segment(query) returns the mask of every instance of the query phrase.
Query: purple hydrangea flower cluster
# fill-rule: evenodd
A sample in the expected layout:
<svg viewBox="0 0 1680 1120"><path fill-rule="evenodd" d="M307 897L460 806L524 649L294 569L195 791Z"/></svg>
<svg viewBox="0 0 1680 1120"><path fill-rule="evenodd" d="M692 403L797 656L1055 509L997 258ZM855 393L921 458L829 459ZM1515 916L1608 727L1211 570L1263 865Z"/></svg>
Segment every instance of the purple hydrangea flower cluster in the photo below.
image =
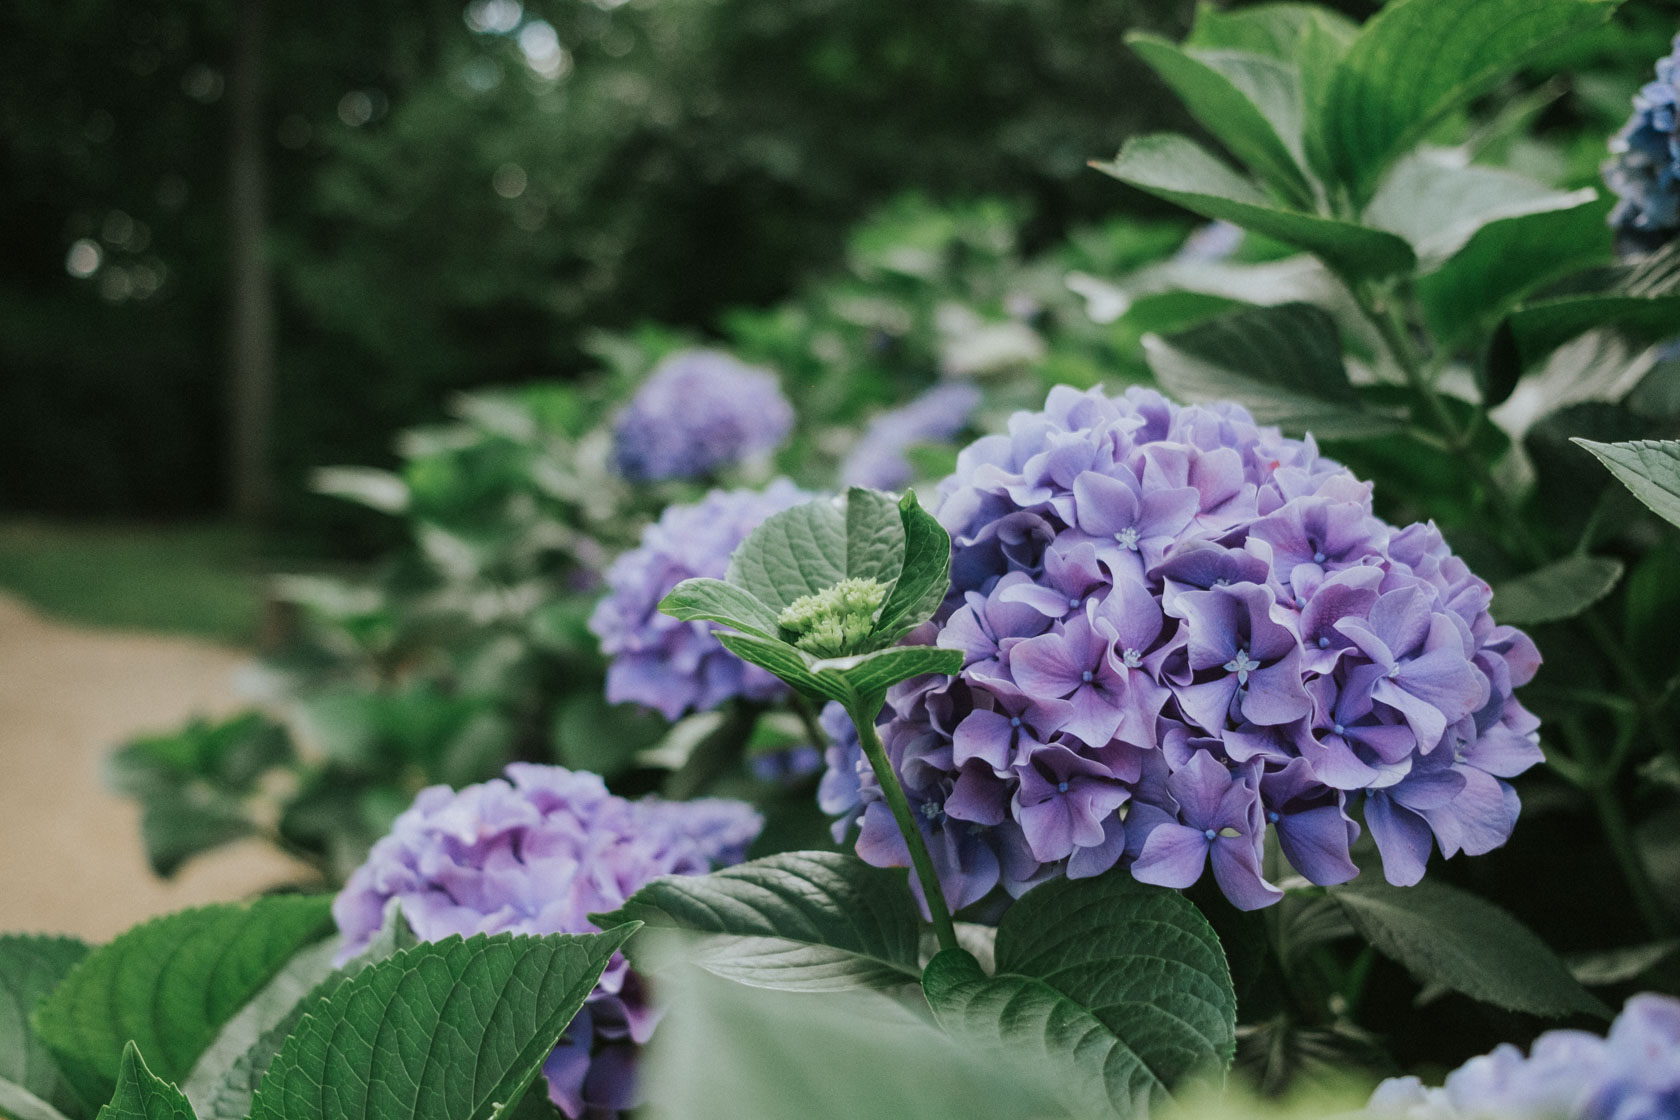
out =
<svg viewBox="0 0 1680 1120"><path fill-rule="evenodd" d="M1366 1115L1387 1120L1669 1120L1680 1115L1680 1000L1651 993L1630 998L1604 1038L1572 1029L1542 1033L1527 1056L1509 1043L1466 1063L1448 1076L1442 1088L1425 1088L1416 1077L1392 1078L1377 1087Z"/></svg>
<svg viewBox="0 0 1680 1120"><path fill-rule="evenodd" d="M698 349L675 353L660 363L615 420L613 456L617 470L626 478L637 481L703 477L778 448L793 429L795 417L773 371L749 366L721 351Z"/></svg>
<svg viewBox="0 0 1680 1120"><path fill-rule="evenodd" d="M976 386L960 383L949 383L935 387L902 407L882 413L873 419L841 465L840 475L843 485L897 490L912 481L914 471L906 452L917 443L949 440L961 431L980 402L981 394Z"/></svg>
<svg viewBox="0 0 1680 1120"><path fill-rule="evenodd" d="M1657 61L1655 80L1645 85L1634 98L1634 114L1610 143L1612 158L1603 167L1604 180L1620 200L1610 216L1611 224L1638 248L1650 249L1680 234L1680 37L1675 37L1673 53Z"/></svg>
<svg viewBox="0 0 1680 1120"><path fill-rule="evenodd" d="M1240 908L1260 908L1282 897L1260 872L1268 832L1296 871L1317 884L1342 883L1358 873L1349 855L1361 807L1391 883L1418 882L1432 850L1480 854L1505 842L1520 806L1507 780L1539 761L1535 719L1511 696L1540 663L1532 641L1488 616L1491 594L1427 523L1396 529L1372 515L1369 487L1305 442L1256 425L1239 406L1177 407L1154 392L1131 388L1120 398L1058 387L1041 413L1016 413L1005 434L984 437L961 452L957 473L941 485L937 516L953 538L953 592L920 639L965 653L960 676L911 680L891 691L879 732L922 823L949 904L961 908L1001 885L1015 896L1050 876L1089 877L1119 865L1143 882L1188 888L1210 864L1220 888ZM823 789L828 812L862 817L857 852L875 865L908 866L908 853L871 773L837 745Z"/></svg>
<svg viewBox="0 0 1680 1120"><path fill-rule="evenodd" d="M605 574L608 590L588 622L610 662L605 690L609 701L642 703L673 721L687 712L707 710L735 696L764 701L781 697L786 687L768 671L745 663L724 649L713 635L716 624L680 621L660 612L657 605L680 581L692 577L723 578L731 554L751 531L772 514L809 500L809 495L783 478L760 490L713 491L698 503L668 506L659 519L644 530L638 547L618 557Z"/></svg>
<svg viewBox="0 0 1680 1120"><path fill-rule="evenodd" d="M698 874L740 861L764 822L750 806L729 800L631 801L610 794L599 776L548 766L512 764L506 777L455 791L444 785L424 789L375 847L335 901L333 912L344 939L341 962L362 949L380 927L386 902L395 898L415 935L425 941L485 933L549 934L595 932L588 914L616 909L641 886L664 874ZM572 1119L606 1120L635 1105L634 1058L658 1019L639 979L618 954L544 1066L551 1101Z"/></svg>

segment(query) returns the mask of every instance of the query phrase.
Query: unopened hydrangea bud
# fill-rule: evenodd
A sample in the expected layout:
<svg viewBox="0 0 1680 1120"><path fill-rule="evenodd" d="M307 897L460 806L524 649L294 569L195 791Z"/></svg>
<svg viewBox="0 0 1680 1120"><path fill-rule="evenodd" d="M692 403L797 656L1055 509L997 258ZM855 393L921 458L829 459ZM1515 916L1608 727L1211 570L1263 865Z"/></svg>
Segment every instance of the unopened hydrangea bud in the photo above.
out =
<svg viewBox="0 0 1680 1120"><path fill-rule="evenodd" d="M828 588L799 598L781 612L777 623L795 636L794 641L799 648L819 657L838 657L857 652L873 628L876 614L886 599L887 588L875 579L847 578Z"/></svg>

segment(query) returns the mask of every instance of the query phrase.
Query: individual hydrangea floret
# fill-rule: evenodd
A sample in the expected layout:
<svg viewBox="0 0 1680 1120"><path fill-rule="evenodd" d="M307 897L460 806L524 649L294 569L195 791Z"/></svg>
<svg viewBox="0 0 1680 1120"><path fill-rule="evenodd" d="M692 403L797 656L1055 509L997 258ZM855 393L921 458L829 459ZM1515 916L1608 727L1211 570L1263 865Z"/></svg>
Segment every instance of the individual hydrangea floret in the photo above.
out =
<svg viewBox="0 0 1680 1120"><path fill-rule="evenodd" d="M734 697L768 702L783 695L786 687L768 671L745 663L724 649L714 635L715 623L680 621L657 610L659 602L682 580L692 577L723 578L732 552L768 516L808 500L810 495L781 478L762 490L713 491L698 503L668 506L658 521L644 530L638 547L620 556L605 573L608 591L588 621L609 661L605 693L610 701L642 703L673 721L688 712L706 710Z"/></svg>
<svg viewBox="0 0 1680 1120"><path fill-rule="evenodd" d="M873 627L876 614L886 599L887 587L875 579L847 578L828 588L799 598L784 609L778 618L778 625L795 635L795 645L817 657L839 657L856 651Z"/></svg>
<svg viewBox="0 0 1680 1120"><path fill-rule="evenodd" d="M680 478L702 478L773 451L782 444L794 427L794 413L773 371L747 365L721 351L698 349L675 353L660 363L615 420L613 457L618 472L635 482Z"/></svg>
<svg viewBox="0 0 1680 1120"><path fill-rule="evenodd" d="M920 640L964 653L960 675L910 680L890 690L878 731L925 833L948 902L962 908L1001 886L1015 896L1051 876L1089 877L1119 866L1141 881L1183 888L1210 872L1231 902L1250 910L1282 897L1261 871L1268 833L1298 874L1317 884L1343 883L1358 874L1349 852L1364 820L1391 883L1417 883L1432 852L1483 854L1508 838L1520 805L1508 780L1540 760L1535 720L1511 695L1535 674L1540 656L1527 636L1490 618L1491 594L1428 523L1395 529L1372 514L1370 486L1319 453L1312 440L1287 439L1235 406L1179 407L1142 388L1118 396L1055 388L1041 413L1016 413L1004 434L985 436L961 452L956 473L940 486L936 516L953 537L952 591ZM856 850L872 864L905 867L909 856L875 780L849 739L837 737L821 792L824 810L860 825Z"/></svg>
<svg viewBox="0 0 1680 1120"><path fill-rule="evenodd" d="M975 385L950 383L933 388L902 407L882 413L873 419L841 465L840 476L842 484L897 491L913 481L915 471L906 453L917 444L948 441L962 432L981 400L981 392Z"/></svg>
<svg viewBox="0 0 1680 1120"><path fill-rule="evenodd" d="M1527 1056L1508 1043L1470 1061L1449 1075L1441 1088L1425 1088L1416 1076L1383 1081L1374 1094L1365 1114L1375 1120L1667 1120L1680 1115L1680 999L1645 993L1630 998L1605 1037L1574 1030L1556 1030L1540 1035Z"/></svg>
<svg viewBox="0 0 1680 1120"><path fill-rule="evenodd" d="M1635 97L1632 117L1610 143L1612 157L1603 167L1604 180L1619 199L1609 221L1634 249L1651 250L1680 234L1680 37L1675 38L1673 52L1656 63L1656 79L1643 87Z"/></svg>
<svg viewBox="0 0 1680 1120"><path fill-rule="evenodd" d="M551 934L595 932L587 915L617 909L639 888L662 874L699 874L740 861L762 827L762 818L744 803L712 799L684 802L624 799L610 794L599 776L550 766L513 763L501 778L455 791L444 785L426 788L374 848L334 902L333 913L343 937L342 962L364 947L380 927L387 903L394 898L416 936L426 941L485 933ZM658 1018L639 979L617 954L544 1067L551 1101L568 1117L607 1120L636 1104L634 1065Z"/></svg>

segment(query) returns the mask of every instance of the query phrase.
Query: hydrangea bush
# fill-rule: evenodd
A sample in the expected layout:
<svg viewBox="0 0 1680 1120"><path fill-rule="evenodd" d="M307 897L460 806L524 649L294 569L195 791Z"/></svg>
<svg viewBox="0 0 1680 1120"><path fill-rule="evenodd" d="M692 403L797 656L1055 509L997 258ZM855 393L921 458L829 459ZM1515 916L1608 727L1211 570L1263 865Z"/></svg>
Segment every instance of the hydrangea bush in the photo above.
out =
<svg viewBox="0 0 1680 1120"><path fill-rule="evenodd" d="M1657 61L1655 79L1644 86L1634 100L1634 112L1622 130L1610 142L1612 157L1604 166L1604 181L1619 198L1610 220L1634 245L1649 249L1680 235L1680 36L1675 37L1673 53Z"/></svg>
<svg viewBox="0 0 1680 1120"><path fill-rule="evenodd" d="M503 778L454 791L442 786L423 790L334 901L333 914L343 938L340 964L361 952L380 930L388 902L396 900L411 930L424 942L458 935L590 933L598 929L588 916L618 908L639 888L663 875L697 875L739 862L764 822L747 804L719 799L630 801L611 795L598 776L557 767L512 764ZM658 1016L640 980L621 956L615 956L543 1068L550 1098L570 1120L604 1120L632 1107L636 1098L635 1053L649 1038Z"/></svg>
<svg viewBox="0 0 1680 1120"><path fill-rule="evenodd" d="M1390 883L1415 884L1433 848L1480 855L1507 839L1520 804L1507 780L1540 761L1535 720L1511 695L1540 664L1532 641L1489 617L1490 593L1427 523L1396 530L1371 514L1370 487L1304 442L1256 425L1241 408L1177 407L1153 392L1133 389L1120 397L1053 389L1043 412L1012 416L1007 435L986 436L960 453L958 473L941 484L937 516L953 537L953 586L933 641L964 654L957 679L912 681L895 691L880 734L922 821L953 906L967 906L1000 884L1015 895L1056 874L1090 878L1123 862L1140 881L1187 888L1210 865L1225 895L1246 910L1282 897L1260 870L1268 832L1307 880L1330 886L1357 874L1349 853L1361 815L1374 835ZM859 855L880 866L906 866L906 853L874 781L861 780ZM824 785L833 808L852 761L842 752Z"/></svg>

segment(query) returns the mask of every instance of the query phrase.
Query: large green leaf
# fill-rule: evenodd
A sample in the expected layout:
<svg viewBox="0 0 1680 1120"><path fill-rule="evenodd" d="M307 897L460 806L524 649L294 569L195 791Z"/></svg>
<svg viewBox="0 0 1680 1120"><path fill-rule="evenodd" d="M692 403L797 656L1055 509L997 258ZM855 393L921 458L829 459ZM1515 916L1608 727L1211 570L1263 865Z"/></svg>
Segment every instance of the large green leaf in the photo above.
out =
<svg viewBox="0 0 1680 1120"><path fill-rule="evenodd" d="M121 1054L114 1095L108 1103L100 1109L97 1120L197 1120L187 1098L175 1087L157 1076L148 1068L135 1044L130 1041Z"/></svg>
<svg viewBox="0 0 1680 1120"><path fill-rule="evenodd" d="M1311 431L1320 436L1365 436L1394 431L1399 425L1390 417L1365 411L1343 365L1341 342L1333 319L1321 309L1307 304L1297 303L1236 311L1162 340L1151 336L1144 344L1151 369L1169 394L1194 402L1234 400L1248 407L1258 422L1279 424L1293 432Z"/></svg>
<svg viewBox="0 0 1680 1120"><path fill-rule="evenodd" d="M65 1114L15 1083L0 1077L0 1116L8 1120L67 1120Z"/></svg>
<svg viewBox="0 0 1680 1120"><path fill-rule="evenodd" d="M521 937L504 934L421 944L365 969L341 985L300 1024L271 1065L255 1097L251 1120L488 1120L516 1107L611 959L636 927L627 925L598 934Z"/></svg>
<svg viewBox="0 0 1680 1120"><path fill-rule="evenodd" d="M1223 220L1319 255L1337 271L1352 276L1384 276L1413 269L1415 257L1408 243L1393 234L1278 206L1258 188L1188 138L1173 134L1139 136L1127 142L1114 161L1091 165L1124 182L1211 219Z"/></svg>
<svg viewBox="0 0 1680 1120"><path fill-rule="evenodd" d="M1455 153L1425 147L1400 160L1386 176L1364 212L1363 223L1401 235L1414 247L1424 271L1435 267L1462 248L1480 229L1492 222L1527 215L1578 208L1598 198L1596 190L1560 191L1508 171L1488 167L1460 165Z"/></svg>
<svg viewBox="0 0 1680 1120"><path fill-rule="evenodd" d="M46 1044L38 1038L29 1023L34 1010L88 953L88 947L80 940L59 937L10 935L0 936L0 1078L45 1103L61 1109L74 1108L75 1100ZM0 1100L0 1112L6 1111L4 1100Z"/></svg>
<svg viewBox="0 0 1680 1120"><path fill-rule="evenodd" d="M1533 932L1502 909L1468 892L1426 880L1410 888L1397 888L1367 875L1354 882L1329 889L1356 927L1376 949L1407 967L1422 982L1436 984L1508 1010L1552 1017L1583 1013L1608 1017L1608 1009L1573 978L1563 963Z"/></svg>
<svg viewBox="0 0 1680 1120"><path fill-rule="evenodd" d="M1646 440L1612 443L1601 443L1574 437L1573 442L1588 450L1603 463L1625 487L1654 512L1676 526L1680 526L1680 441L1670 440L1660 441Z"/></svg>
<svg viewBox="0 0 1680 1120"><path fill-rule="evenodd" d="M160 1077L182 1081L223 1024L271 980L299 950L325 937L332 928L329 897L277 896L245 905L227 904L184 911L148 922L91 951L35 1012L34 1025L41 1038L54 1051L69 1082L86 1102L106 1100L118 1075L125 1044L134 1040L149 1057Z"/></svg>
<svg viewBox="0 0 1680 1120"><path fill-rule="evenodd" d="M682 580L659 604L659 610L683 621L703 620L716 622L765 639L778 640L779 630L777 615L749 591L724 581L703 577Z"/></svg>
<svg viewBox="0 0 1680 1120"><path fill-rule="evenodd" d="M771 641L744 634L720 633L718 639L726 648L744 660L767 669L811 699L834 700L853 710L868 707L872 701L877 706L891 684L929 673L954 674L962 668L961 652L929 646L897 646L849 657L819 660L787 643Z"/></svg>
<svg viewBox="0 0 1680 1120"><path fill-rule="evenodd" d="M949 588L951 547L949 535L934 517L921 507L913 491L906 491L897 508L902 522L904 545L902 565L890 594L881 609L871 638L886 643L894 642L910 629L931 617L941 604Z"/></svg>
<svg viewBox="0 0 1680 1120"><path fill-rule="evenodd" d="M951 949L934 956L924 975L924 991L939 1023L955 1036L983 1046L1028 1054L1047 1064L1077 1113L1139 1116L1194 1080L1219 1079L1234 1053L1236 1000L1222 947L1204 918L1179 892L1138 883L1126 874L1109 874L1092 879L1053 881L1031 890L1003 916L996 942L996 975L988 977L969 954Z"/></svg>
<svg viewBox="0 0 1680 1120"><path fill-rule="evenodd" d="M872 867L848 854L813 851L783 853L700 876L666 876L647 884L616 911L591 918L604 927L635 920L644 925L625 950L640 971L663 971L671 962L693 964L719 976L753 986L794 991L830 991L860 988L889 988L915 983L920 975L918 952L920 922L902 873Z"/></svg>
<svg viewBox="0 0 1680 1120"><path fill-rule="evenodd" d="M1185 41L1185 46L1210 50L1240 51L1284 62L1294 62L1299 58L1301 41L1314 27L1321 27L1344 46L1351 43L1358 33L1358 25L1333 11L1315 4L1286 2L1261 4L1226 11L1204 0L1198 7L1192 31Z"/></svg>
<svg viewBox="0 0 1680 1120"><path fill-rule="evenodd" d="M836 499L816 500L774 514L758 526L732 554L725 581L749 592L777 615L796 600L831 587L846 578L847 542L847 516L843 503Z"/></svg>
<svg viewBox="0 0 1680 1120"><path fill-rule="evenodd" d="M873 580L885 586L891 586L901 570L905 541L905 532L896 497L883 491L861 487L850 487L847 493L845 504L846 530L844 573L846 578Z"/></svg>
<svg viewBox="0 0 1680 1120"><path fill-rule="evenodd" d="M1621 0L1394 0L1366 23L1334 72L1319 128L1331 167L1357 199L1367 199L1389 164L1421 141L1444 116L1491 88L1539 49L1580 34L1607 20Z"/></svg>
<svg viewBox="0 0 1680 1120"><path fill-rule="evenodd" d="M1501 624L1531 625L1573 618L1610 593L1623 574L1623 563L1611 558L1574 555L1495 586L1491 610Z"/></svg>
<svg viewBox="0 0 1680 1120"><path fill-rule="evenodd" d="M1524 368L1531 367L1557 347L1588 330L1608 328L1637 341L1654 341L1671 336L1680 320L1680 241L1646 257L1598 276L1596 290L1578 290L1527 301L1505 320Z"/></svg>
<svg viewBox="0 0 1680 1120"><path fill-rule="evenodd" d="M1478 229L1462 247L1438 268L1417 280L1417 294L1434 335L1445 344L1453 345L1508 311L1526 294L1567 274L1609 261L1613 241L1605 219L1610 203L1601 199L1572 206L1492 221Z"/></svg>
<svg viewBox="0 0 1680 1120"><path fill-rule="evenodd" d="M1298 76L1293 69L1274 59L1234 51L1204 52L1184 49L1160 37L1142 32L1127 36L1128 45L1175 91L1191 112L1230 152L1300 207L1310 207L1314 201L1313 191L1301 167L1302 110Z"/></svg>

